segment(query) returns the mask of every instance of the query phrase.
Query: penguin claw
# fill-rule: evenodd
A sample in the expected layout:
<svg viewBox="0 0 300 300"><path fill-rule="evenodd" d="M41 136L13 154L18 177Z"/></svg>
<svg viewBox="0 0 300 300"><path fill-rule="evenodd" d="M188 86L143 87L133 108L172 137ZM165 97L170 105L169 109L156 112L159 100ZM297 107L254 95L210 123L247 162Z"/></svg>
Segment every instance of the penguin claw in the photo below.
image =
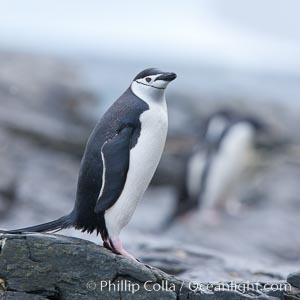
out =
<svg viewBox="0 0 300 300"><path fill-rule="evenodd" d="M116 254L117 255L121 255L131 259L133 259L138 262L142 264L147 268L151 270L153 270L153 267L149 266L150 265L145 264L139 259L134 257L125 251L123 250L125 249L121 248L122 252L118 252L114 247L111 247L109 243L105 241L103 243L103 247L104 247L109 250ZM113 243L112 245L114 245Z"/></svg>
<svg viewBox="0 0 300 300"><path fill-rule="evenodd" d="M145 267L151 270L155 269L149 265L145 264L144 265Z"/></svg>
<svg viewBox="0 0 300 300"><path fill-rule="evenodd" d="M147 268L152 270L154 268L150 266L149 265L145 264L142 262L140 261L142 260L140 260L136 258L135 258L137 262L138 262L142 264Z"/></svg>

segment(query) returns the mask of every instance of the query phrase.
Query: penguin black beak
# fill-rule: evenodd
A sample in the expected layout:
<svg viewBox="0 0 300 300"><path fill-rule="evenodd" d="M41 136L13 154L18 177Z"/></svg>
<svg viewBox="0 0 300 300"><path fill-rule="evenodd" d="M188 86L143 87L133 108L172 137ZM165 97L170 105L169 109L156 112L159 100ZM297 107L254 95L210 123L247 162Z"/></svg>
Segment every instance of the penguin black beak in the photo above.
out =
<svg viewBox="0 0 300 300"><path fill-rule="evenodd" d="M159 76L155 79L155 81L158 80L168 81L169 82L174 80L175 78L176 80L177 75L175 73L171 73L167 72Z"/></svg>

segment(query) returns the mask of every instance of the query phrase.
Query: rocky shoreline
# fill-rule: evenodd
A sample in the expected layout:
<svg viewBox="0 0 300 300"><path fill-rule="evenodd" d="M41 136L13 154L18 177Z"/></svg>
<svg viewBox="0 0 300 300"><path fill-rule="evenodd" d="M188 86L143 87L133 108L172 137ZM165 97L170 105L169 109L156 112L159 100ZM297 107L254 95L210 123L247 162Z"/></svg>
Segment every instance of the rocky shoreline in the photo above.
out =
<svg viewBox="0 0 300 300"><path fill-rule="evenodd" d="M189 299L237 299L300 299L300 272L291 274L286 281L262 282L255 283L247 282L227 282L211 283L185 282L158 269L128 259L114 254L102 247L87 241L55 234L31 234L14 235L1 234L0 239L0 299L26 299L30 300L53 299L57 300L76 299L176 299L184 300Z"/></svg>

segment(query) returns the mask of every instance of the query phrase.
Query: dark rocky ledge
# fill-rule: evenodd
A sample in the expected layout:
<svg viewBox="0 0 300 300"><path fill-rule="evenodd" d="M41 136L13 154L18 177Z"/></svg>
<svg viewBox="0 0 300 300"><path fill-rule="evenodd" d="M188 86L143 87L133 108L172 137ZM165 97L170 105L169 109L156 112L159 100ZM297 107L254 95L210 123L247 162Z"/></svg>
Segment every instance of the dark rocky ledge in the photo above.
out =
<svg viewBox="0 0 300 300"><path fill-rule="evenodd" d="M294 273L290 275L287 282L281 282L259 283L259 289L249 289L244 293L234 290L218 291L219 284L208 285L207 289L195 292L191 291L192 286L155 268L151 269L144 265L113 254L104 248L87 241L53 234L33 234L11 235L2 234L0 238L0 299L37 299L160 299L280 299L300 299L300 288L299 273ZM280 291L272 291L271 285L287 286ZM250 283L245 282L244 286Z"/></svg>

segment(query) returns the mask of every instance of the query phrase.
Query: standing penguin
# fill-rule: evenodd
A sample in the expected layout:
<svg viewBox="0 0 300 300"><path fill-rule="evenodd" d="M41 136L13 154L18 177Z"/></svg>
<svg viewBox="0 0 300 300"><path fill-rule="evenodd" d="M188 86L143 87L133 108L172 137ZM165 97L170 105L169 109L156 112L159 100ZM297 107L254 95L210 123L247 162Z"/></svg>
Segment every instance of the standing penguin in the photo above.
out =
<svg viewBox="0 0 300 300"><path fill-rule="evenodd" d="M204 134L201 143L197 144L194 150L187 159L185 171L185 181L178 194L177 206L171 221L192 211L198 208L202 216L208 214L208 219L213 216L207 212L215 212L228 208L230 199L233 191L243 174L252 164L255 157L256 145L256 137L266 130L266 126L256 118L248 116L240 116L230 111L222 110L211 115L204 123Z"/></svg>
<svg viewBox="0 0 300 300"><path fill-rule="evenodd" d="M218 151L219 145L225 132L230 126L233 120L233 116L231 112L223 110L213 114L207 119L204 125L204 133L203 144L201 147L198 143L195 148L192 154L189 158L187 163L186 178L186 184L187 194L191 205L199 206L199 199L201 199L204 194L206 187L207 181L207 177L209 173L212 163Z"/></svg>
<svg viewBox="0 0 300 300"><path fill-rule="evenodd" d="M199 141L193 148L184 158L185 167L183 171L182 182L178 187L177 192L177 201L174 212L164 225L166 228L170 226L174 220L175 220L179 217L184 216L195 209L199 206L199 199L202 199L206 184L206 180L212 160L216 151L217 145L223 133L230 123L233 115L228 111L222 110L209 116L203 123L198 137Z"/></svg>
<svg viewBox="0 0 300 300"><path fill-rule="evenodd" d="M243 177L252 165L256 164L257 156L256 139L267 128L256 118L245 116L235 116L223 131L217 143L205 180L202 184L204 190L200 204L203 214L208 214L208 219L210 219L208 212L212 212L214 216L220 211L227 211L231 213L235 213L238 202L232 201L234 192Z"/></svg>
<svg viewBox="0 0 300 300"><path fill-rule="evenodd" d="M120 232L129 222L139 201L143 195L150 182L159 162L164 147L167 134L168 124L167 106L165 96L165 91L168 84L176 78L176 74L162 71L151 67L141 72L135 77L130 86L121 97L117 99L104 115L91 134L87 143L80 167L75 206L71 213L54 221L39 225L5 232L10 233L33 232L43 232L63 229L71 227L91 233L95 230L100 233L105 246L115 253L135 259L122 246L119 236Z"/></svg>

